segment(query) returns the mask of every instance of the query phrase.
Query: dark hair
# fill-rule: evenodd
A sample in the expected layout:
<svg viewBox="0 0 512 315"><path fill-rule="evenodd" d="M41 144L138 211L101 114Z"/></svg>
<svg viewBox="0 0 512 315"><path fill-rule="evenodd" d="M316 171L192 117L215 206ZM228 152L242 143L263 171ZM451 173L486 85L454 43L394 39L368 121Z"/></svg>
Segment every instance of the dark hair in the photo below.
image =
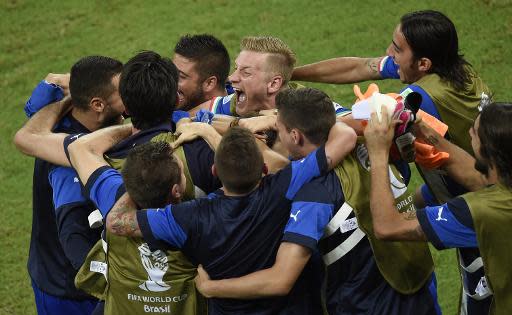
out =
<svg viewBox="0 0 512 315"><path fill-rule="evenodd" d="M327 141L328 135L331 128L334 124L336 119L334 106L327 94L319 90L311 88L300 88L298 89L287 89L279 92L276 97L276 107L279 111L279 116L281 121L288 131L295 128L302 132L310 142L317 145L321 145Z"/></svg>
<svg viewBox="0 0 512 315"><path fill-rule="evenodd" d="M401 18L401 30L407 42L411 48L415 59L418 60L423 57L429 58L433 64L429 72L438 74L441 78L450 82L457 90L464 90L465 86L470 82L470 75L465 66L470 64L464 59L462 54L459 54L458 39L457 33L454 25L451 20L442 13L437 11L427 10L408 13Z"/></svg>
<svg viewBox="0 0 512 315"><path fill-rule="evenodd" d="M176 157L173 154L173 150L168 142L161 141L144 143L137 146L131 150L126 159L123 168L121 172L126 189L129 195L138 206L142 208L149 208L162 207L169 203L173 185L180 184L181 178L181 170Z"/></svg>
<svg viewBox="0 0 512 315"><path fill-rule="evenodd" d="M176 67L169 58L165 58L154 52L150 51L144 51L139 53L128 61L125 65L122 72L120 80L120 94L124 104L128 112L131 116L134 127L142 130L154 127L165 122L169 122L176 105L177 99L177 92L178 72Z"/></svg>
<svg viewBox="0 0 512 315"><path fill-rule="evenodd" d="M215 154L214 161L218 176L224 187L230 191L239 194L244 194L250 192L257 184L261 178L263 166L263 158L253 135L249 130L239 127L233 127L223 136Z"/></svg>
<svg viewBox="0 0 512 315"><path fill-rule="evenodd" d="M226 82L230 71L230 58L227 50L221 41L213 36L208 34L192 35L187 34L181 37L175 47L174 52L197 63L195 67L202 81L211 76L216 76L218 87L224 88Z"/></svg>
<svg viewBox="0 0 512 315"><path fill-rule="evenodd" d="M91 99L95 97L100 97L106 100L117 88L112 83L112 78L117 74L121 73L123 66L121 62L115 59L103 56L89 56L81 59L72 66L70 73L70 80L69 85L70 93L72 97L74 106L84 110L88 109Z"/></svg>
<svg viewBox="0 0 512 315"><path fill-rule="evenodd" d="M512 120L512 103L493 103L484 107L480 115L480 119L478 131L478 135L480 142L480 154L484 160L492 162L497 171L498 177L503 184L509 188L512 188L512 127L510 123Z"/></svg>

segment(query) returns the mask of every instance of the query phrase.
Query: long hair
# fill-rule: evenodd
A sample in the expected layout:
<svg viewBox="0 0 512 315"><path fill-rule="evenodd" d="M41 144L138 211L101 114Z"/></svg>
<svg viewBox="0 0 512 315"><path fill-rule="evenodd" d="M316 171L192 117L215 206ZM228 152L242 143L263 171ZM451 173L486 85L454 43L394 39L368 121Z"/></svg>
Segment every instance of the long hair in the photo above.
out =
<svg viewBox="0 0 512 315"><path fill-rule="evenodd" d="M450 82L455 89L460 90L464 90L466 85L470 83L470 75L467 68L468 63L459 52L457 32L454 25L450 19L440 12L429 10L413 12L405 15L401 18L401 30L413 53L415 60L425 57L431 60L432 66L429 72L438 74L441 78Z"/></svg>
<svg viewBox="0 0 512 315"><path fill-rule="evenodd" d="M480 154L485 161L492 162L497 171L500 182L509 188L512 188L512 127L510 123L512 120L512 103L493 103L484 107L481 113L479 125L477 133L480 141Z"/></svg>

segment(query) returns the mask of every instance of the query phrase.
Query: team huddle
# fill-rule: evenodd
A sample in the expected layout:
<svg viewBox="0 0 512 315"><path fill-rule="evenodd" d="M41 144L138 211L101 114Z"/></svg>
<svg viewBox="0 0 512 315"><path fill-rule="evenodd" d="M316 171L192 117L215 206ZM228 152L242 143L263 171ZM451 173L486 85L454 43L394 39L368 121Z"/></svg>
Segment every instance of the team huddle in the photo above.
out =
<svg viewBox="0 0 512 315"><path fill-rule="evenodd" d="M443 13L428 10L409 13L401 18L384 57L371 58L339 57L295 68L295 54L288 45L276 37L244 37L231 74L230 57L222 42L210 34L184 35L177 43L171 60L152 51L142 51L124 63L104 55L79 58L68 74L49 74L33 91L24 108L29 119L13 139L20 152L36 157L33 185L33 222L28 264L38 314L442 314L437 299L436 276L428 242L438 249L457 248L461 284L459 314L510 314L512 310L512 252L507 250L512 211L512 103L493 102L491 91L460 53L455 25ZM398 79L407 85L397 93L381 94L375 84L364 94L355 89L358 102L334 100L321 91L293 81L345 84L382 79ZM416 191L410 186L410 163L414 161L424 182ZM369 106L363 119L361 113L364 103Z"/></svg>

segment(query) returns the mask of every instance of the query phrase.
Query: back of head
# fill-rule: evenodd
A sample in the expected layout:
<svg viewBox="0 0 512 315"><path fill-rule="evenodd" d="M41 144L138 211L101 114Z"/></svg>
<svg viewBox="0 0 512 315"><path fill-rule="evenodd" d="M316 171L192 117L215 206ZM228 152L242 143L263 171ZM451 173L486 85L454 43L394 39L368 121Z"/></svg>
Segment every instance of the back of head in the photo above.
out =
<svg viewBox="0 0 512 315"><path fill-rule="evenodd" d="M302 132L310 142L317 145L321 145L327 141L328 135L331 128L335 124L336 116L333 104L328 95L321 91L313 88L301 88L299 89L287 89L279 92L276 97L276 107L279 111L279 116L280 120L289 131L294 128Z"/></svg>
<svg viewBox="0 0 512 315"><path fill-rule="evenodd" d="M512 120L512 103L493 103L484 107L480 115L480 120L478 130L478 135L480 142L480 153L483 159L491 162L495 165L499 178L503 184L512 189L512 127L510 123Z"/></svg>
<svg viewBox="0 0 512 315"><path fill-rule="evenodd" d="M250 51L269 54L266 63L267 67L266 71L275 74L279 74L283 76L284 83L287 83L290 79L296 60L294 52L280 39L273 37L246 37L242 39L240 47L241 51Z"/></svg>
<svg viewBox="0 0 512 315"><path fill-rule="evenodd" d="M166 206L170 201L172 186L181 182L181 168L176 158L173 154L173 150L168 142L150 142L135 147L128 155L122 170L122 175L125 186L128 193L133 200L139 207L146 208L156 208Z"/></svg>
<svg viewBox="0 0 512 315"><path fill-rule="evenodd" d="M84 110L88 109L91 99L95 97L100 97L106 99L115 91L116 87L112 84L112 78L122 72L123 64L119 61L112 58L101 56L89 56L81 59L72 66L70 73L70 79L69 86L74 106Z"/></svg>
<svg viewBox="0 0 512 315"><path fill-rule="evenodd" d="M120 94L124 104L128 112L131 116L134 127L142 130L150 128L169 121L177 103L177 92L178 72L175 65L169 58L165 58L154 52L150 51L144 51L139 53L128 61L125 65L122 72L120 80Z"/></svg>
<svg viewBox="0 0 512 315"><path fill-rule="evenodd" d="M432 64L430 72L438 74L441 78L450 82L456 89L463 90L465 86L469 81L469 75L464 66L468 64L459 52L458 39L457 32L452 21L441 12L429 10L408 13L401 18L401 30L413 52L415 59L419 59L425 57L431 60Z"/></svg>
<svg viewBox="0 0 512 315"><path fill-rule="evenodd" d="M262 155L256 143L253 135L249 130L239 127L233 127L223 136L215 154L215 166L218 176L224 187L232 193L243 194L250 192L260 181L264 164Z"/></svg>
<svg viewBox="0 0 512 315"><path fill-rule="evenodd" d="M202 81L211 76L217 77L218 85L219 88L224 88L225 83L229 74L230 68L230 61L229 54L222 42L213 36L208 34L202 34L198 35L186 35L181 37L175 47L174 52L192 61L196 62L196 68Z"/></svg>

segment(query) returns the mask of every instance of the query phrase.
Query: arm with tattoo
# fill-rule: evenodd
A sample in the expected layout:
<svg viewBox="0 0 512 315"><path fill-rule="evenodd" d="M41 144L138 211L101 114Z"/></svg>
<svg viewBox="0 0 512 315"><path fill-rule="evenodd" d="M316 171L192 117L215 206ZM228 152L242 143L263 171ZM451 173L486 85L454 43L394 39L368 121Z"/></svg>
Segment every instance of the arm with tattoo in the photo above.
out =
<svg viewBox="0 0 512 315"><path fill-rule="evenodd" d="M352 83L370 80L377 80L382 78L380 74L378 64L383 57L373 58L341 57L326 60L311 64L295 68L292 75L292 80L293 80L339 84Z"/></svg>
<svg viewBox="0 0 512 315"><path fill-rule="evenodd" d="M325 153L327 158L328 168L330 170L340 163L355 147L357 139L355 131L347 125L341 122L336 122L333 126L329 132L328 139L325 145Z"/></svg>
<svg viewBox="0 0 512 315"><path fill-rule="evenodd" d="M125 193L115 204L108 214L106 220L106 224L107 230L115 235L121 236L132 237L143 237L139 227L136 214L137 209L135 203L131 199L128 194Z"/></svg>

